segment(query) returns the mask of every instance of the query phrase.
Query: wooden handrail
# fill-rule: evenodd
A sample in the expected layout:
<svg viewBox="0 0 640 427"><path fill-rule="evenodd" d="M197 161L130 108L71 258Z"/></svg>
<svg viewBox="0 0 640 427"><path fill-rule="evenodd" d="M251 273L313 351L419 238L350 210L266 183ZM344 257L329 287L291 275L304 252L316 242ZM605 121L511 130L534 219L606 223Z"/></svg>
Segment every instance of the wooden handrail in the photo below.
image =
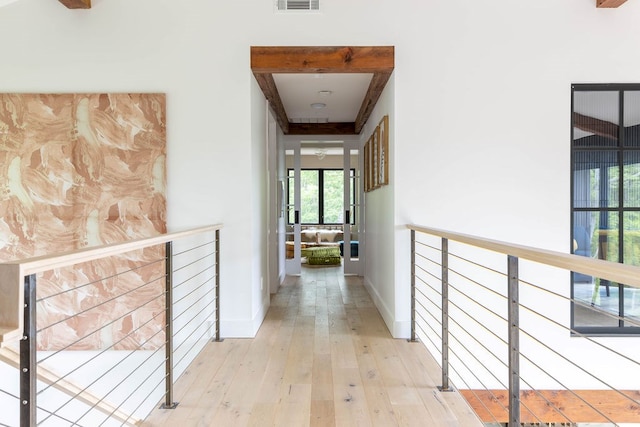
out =
<svg viewBox="0 0 640 427"><path fill-rule="evenodd" d="M161 244L205 232L218 230L222 229L222 224L202 227L119 243L105 245L80 249L59 254L36 257L26 259L0 263L0 310L0 345L19 334L22 327L22 313L24 305L24 277L32 274L73 265Z"/></svg>
<svg viewBox="0 0 640 427"><path fill-rule="evenodd" d="M515 256L519 258L567 270L586 274L618 283L640 288L640 267L607 261L571 254L564 253L494 240L433 228L410 224L407 228L419 232L444 238L500 253Z"/></svg>

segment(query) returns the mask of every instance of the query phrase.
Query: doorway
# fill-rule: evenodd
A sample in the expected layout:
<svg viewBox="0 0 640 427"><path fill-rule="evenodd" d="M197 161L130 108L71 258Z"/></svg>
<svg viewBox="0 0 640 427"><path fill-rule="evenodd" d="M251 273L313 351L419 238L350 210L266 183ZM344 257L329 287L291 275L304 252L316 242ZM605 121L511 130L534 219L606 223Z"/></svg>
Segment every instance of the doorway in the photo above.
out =
<svg viewBox="0 0 640 427"><path fill-rule="evenodd" d="M298 139L290 139L285 145L284 167L278 169L283 170L285 178L283 188L285 228L284 235L285 271L287 275L299 275L303 267L321 267L342 265L346 275L361 275L363 270L364 224L363 188L361 174L363 164L358 141L302 141Z"/></svg>

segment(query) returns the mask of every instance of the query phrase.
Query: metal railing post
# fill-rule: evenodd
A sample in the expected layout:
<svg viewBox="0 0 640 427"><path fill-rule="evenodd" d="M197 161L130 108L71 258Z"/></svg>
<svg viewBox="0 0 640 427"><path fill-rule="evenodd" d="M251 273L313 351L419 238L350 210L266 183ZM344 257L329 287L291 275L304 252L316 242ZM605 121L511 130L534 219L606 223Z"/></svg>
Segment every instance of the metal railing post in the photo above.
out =
<svg viewBox="0 0 640 427"><path fill-rule="evenodd" d="M509 332L508 336L509 356L509 427L520 427L520 380L519 351L519 281L518 258L514 256L508 256L508 295L509 307L508 312Z"/></svg>
<svg viewBox="0 0 640 427"><path fill-rule="evenodd" d="M37 346L36 311L36 276L34 274L24 277L24 300L23 335L20 345L20 423L21 427L28 427L37 425L37 404L36 400L37 392L37 361L36 356Z"/></svg>
<svg viewBox="0 0 640 427"><path fill-rule="evenodd" d="M416 342L416 317L415 313L416 307L415 300L416 296L415 289L416 285L415 278L415 230L411 230L411 335L410 342Z"/></svg>
<svg viewBox="0 0 640 427"><path fill-rule="evenodd" d="M442 300L442 382L441 391L451 391L449 381L449 294L448 271L448 238L442 238L441 249L441 265L442 269L441 276L442 290L441 288Z"/></svg>
<svg viewBox="0 0 640 427"><path fill-rule="evenodd" d="M215 317L216 315L215 323L216 327L215 340L217 343L222 341L220 333L220 231L218 228L215 232L215 259L216 269L215 292Z"/></svg>
<svg viewBox="0 0 640 427"><path fill-rule="evenodd" d="M162 409L175 409L179 404L173 401L173 242L170 241L165 243L165 335L165 401L161 406Z"/></svg>

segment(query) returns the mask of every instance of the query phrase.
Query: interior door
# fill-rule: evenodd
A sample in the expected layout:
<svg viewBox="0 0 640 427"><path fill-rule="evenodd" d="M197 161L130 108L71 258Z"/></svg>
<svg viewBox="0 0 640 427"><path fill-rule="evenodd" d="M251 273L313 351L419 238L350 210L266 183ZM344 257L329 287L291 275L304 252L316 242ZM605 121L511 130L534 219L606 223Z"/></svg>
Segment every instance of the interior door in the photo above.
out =
<svg viewBox="0 0 640 427"><path fill-rule="evenodd" d="M301 201L300 180L301 158L301 146L299 141L292 141L287 143L285 148L286 178L286 185L285 192L286 196L285 223L285 273L288 275L301 275L301 228L300 221Z"/></svg>
<svg viewBox="0 0 640 427"><path fill-rule="evenodd" d="M344 201L345 211L343 229L344 241L342 250L343 256L344 274L349 275L362 275L364 269L363 254L364 236L363 229L364 211L363 200L362 171L363 162L360 155L359 142L344 142L343 162L344 180Z"/></svg>

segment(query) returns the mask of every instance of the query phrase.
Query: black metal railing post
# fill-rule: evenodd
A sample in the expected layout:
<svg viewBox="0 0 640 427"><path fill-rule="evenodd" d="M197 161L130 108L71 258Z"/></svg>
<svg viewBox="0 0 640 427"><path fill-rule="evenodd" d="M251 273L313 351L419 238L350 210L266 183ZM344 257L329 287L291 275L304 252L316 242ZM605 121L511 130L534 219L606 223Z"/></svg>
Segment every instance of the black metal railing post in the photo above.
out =
<svg viewBox="0 0 640 427"><path fill-rule="evenodd" d="M20 345L20 423L21 427L26 427L35 426L37 423L36 415L37 407L36 397L37 393L37 361L36 357L37 345L36 312L36 276L34 274L24 277L24 300L23 335Z"/></svg>
<svg viewBox="0 0 640 427"><path fill-rule="evenodd" d="M220 331L220 231L218 228L215 232L215 265L216 269L215 272L216 276L215 285L215 326L216 330L215 335L215 342L222 342Z"/></svg>
<svg viewBox="0 0 640 427"><path fill-rule="evenodd" d="M442 372L442 380L441 391L450 391L449 376L449 305L448 258L448 238L442 238L441 249L441 279L442 287L441 291L442 297Z"/></svg>
<svg viewBox="0 0 640 427"><path fill-rule="evenodd" d="M416 307L416 293L415 270L415 230L411 230L411 335L410 342L417 342L416 333L416 313L415 315Z"/></svg>
<svg viewBox="0 0 640 427"><path fill-rule="evenodd" d="M520 373L519 358L520 354L519 347L519 281L518 258L514 256L508 256L508 301L509 307L508 312L509 332L508 336L509 356L509 427L520 427Z"/></svg>
<svg viewBox="0 0 640 427"><path fill-rule="evenodd" d="M179 404L173 401L173 242L169 241L165 245L165 337L165 401L161 406L162 409L175 409Z"/></svg>

